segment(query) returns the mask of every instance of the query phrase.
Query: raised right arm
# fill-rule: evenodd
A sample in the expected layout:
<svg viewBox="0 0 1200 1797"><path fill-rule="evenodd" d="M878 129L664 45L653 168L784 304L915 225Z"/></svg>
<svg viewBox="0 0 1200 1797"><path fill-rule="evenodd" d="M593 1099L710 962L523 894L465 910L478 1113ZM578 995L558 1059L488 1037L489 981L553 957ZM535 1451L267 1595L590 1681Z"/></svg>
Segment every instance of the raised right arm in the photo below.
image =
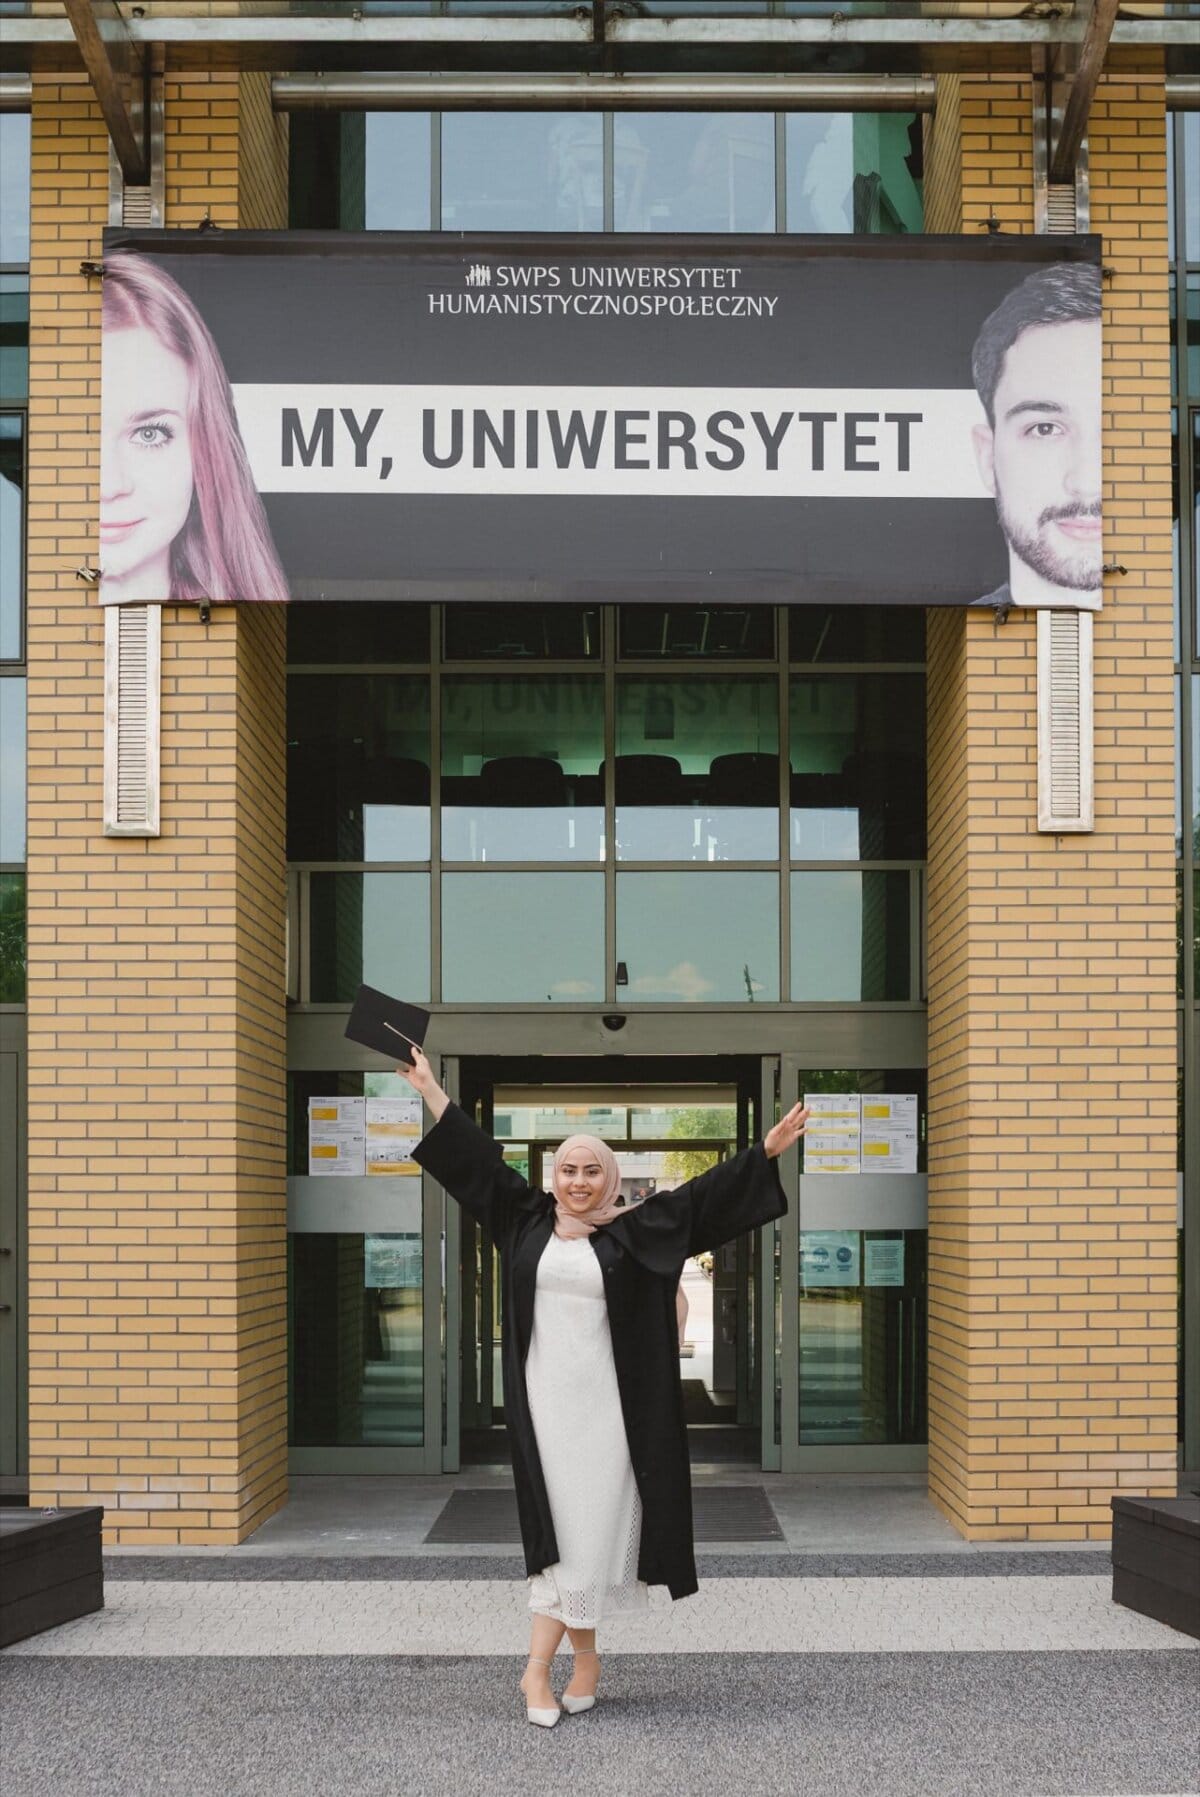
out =
<svg viewBox="0 0 1200 1797"><path fill-rule="evenodd" d="M412 1155L466 1211L497 1235L503 1232L513 1208L531 1202L535 1196L521 1174L504 1163L501 1146L451 1101L435 1079L426 1057L417 1049L413 1066L397 1068L423 1098L436 1121Z"/></svg>

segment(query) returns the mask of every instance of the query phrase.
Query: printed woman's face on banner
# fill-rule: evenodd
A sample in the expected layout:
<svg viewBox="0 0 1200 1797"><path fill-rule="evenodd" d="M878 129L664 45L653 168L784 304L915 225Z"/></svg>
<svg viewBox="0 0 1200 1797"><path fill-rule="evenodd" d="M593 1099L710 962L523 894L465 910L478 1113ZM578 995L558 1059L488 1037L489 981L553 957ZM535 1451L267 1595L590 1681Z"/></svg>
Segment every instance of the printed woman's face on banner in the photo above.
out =
<svg viewBox="0 0 1200 1797"><path fill-rule="evenodd" d="M190 380L187 364L146 328L128 328L103 336L101 501L100 532L102 583L108 598L157 602L170 598L170 547L186 522L192 504L194 477L189 424Z"/></svg>

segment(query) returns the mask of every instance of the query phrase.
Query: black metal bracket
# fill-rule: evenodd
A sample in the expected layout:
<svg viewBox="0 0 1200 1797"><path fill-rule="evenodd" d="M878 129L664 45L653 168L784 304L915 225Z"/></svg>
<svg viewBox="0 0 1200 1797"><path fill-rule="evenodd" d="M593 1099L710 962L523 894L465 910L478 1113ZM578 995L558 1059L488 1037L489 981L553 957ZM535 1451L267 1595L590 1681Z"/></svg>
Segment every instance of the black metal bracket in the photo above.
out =
<svg viewBox="0 0 1200 1797"><path fill-rule="evenodd" d="M81 273L89 279L102 279L106 272L105 266L102 261L90 260L85 259L80 262L79 267Z"/></svg>

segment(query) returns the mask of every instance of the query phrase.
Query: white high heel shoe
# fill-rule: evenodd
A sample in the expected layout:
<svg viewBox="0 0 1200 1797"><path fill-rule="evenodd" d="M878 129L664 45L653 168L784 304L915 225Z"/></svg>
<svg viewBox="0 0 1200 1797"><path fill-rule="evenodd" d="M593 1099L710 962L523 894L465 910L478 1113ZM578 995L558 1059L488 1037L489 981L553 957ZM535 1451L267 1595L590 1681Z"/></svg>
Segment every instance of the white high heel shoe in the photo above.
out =
<svg viewBox="0 0 1200 1797"><path fill-rule="evenodd" d="M562 1699L562 1707L570 1714L576 1714L583 1713L595 1706L596 1700L595 1694L583 1696L575 1696L564 1692ZM575 1649L575 1659L582 1653L591 1654L598 1658L597 1649Z"/></svg>
<svg viewBox="0 0 1200 1797"><path fill-rule="evenodd" d="M526 1711L528 1723L539 1727L548 1728L555 1726L561 1714L560 1708L531 1707L527 1702ZM531 1655L528 1664L537 1664L549 1669L551 1662ZM524 1695L524 1675L520 1687Z"/></svg>

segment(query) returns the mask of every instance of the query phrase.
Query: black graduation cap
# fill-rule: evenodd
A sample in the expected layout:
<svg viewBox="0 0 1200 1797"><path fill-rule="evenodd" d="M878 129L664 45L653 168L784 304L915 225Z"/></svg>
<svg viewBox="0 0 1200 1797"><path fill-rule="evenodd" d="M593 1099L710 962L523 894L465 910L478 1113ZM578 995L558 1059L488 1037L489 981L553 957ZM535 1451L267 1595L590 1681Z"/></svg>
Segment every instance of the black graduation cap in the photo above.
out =
<svg viewBox="0 0 1200 1797"><path fill-rule="evenodd" d="M364 984L359 987L345 1031L347 1038L378 1052L395 1062L412 1063L411 1046L423 1046L431 1015L422 1009L393 998Z"/></svg>

